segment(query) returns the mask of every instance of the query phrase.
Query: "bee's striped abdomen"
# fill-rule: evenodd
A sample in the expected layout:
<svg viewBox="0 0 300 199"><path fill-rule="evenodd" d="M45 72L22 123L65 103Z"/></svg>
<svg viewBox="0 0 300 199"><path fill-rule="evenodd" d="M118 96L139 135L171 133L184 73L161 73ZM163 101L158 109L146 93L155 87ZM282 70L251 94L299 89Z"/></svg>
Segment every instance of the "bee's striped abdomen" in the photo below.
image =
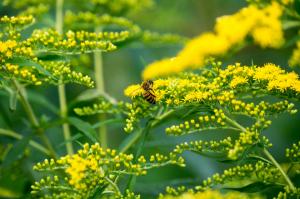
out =
<svg viewBox="0 0 300 199"><path fill-rule="evenodd" d="M155 104L156 102L155 98L157 97L149 91L145 91L147 92L144 92L143 97L145 100L152 104Z"/></svg>

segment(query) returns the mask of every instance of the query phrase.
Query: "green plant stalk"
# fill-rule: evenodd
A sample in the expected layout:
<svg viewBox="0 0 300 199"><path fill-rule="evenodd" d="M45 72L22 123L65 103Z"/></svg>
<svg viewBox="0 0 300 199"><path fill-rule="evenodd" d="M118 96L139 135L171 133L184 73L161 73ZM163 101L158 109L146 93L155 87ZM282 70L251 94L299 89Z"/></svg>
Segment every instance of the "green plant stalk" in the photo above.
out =
<svg viewBox="0 0 300 199"><path fill-rule="evenodd" d="M98 52L94 52L94 73L96 85L96 89L98 93L103 94L105 91L104 79L103 66L103 61L102 54L99 50ZM105 149L106 148L108 147L107 138L107 130L105 125L104 125L99 128L99 135L100 143L101 147ZM104 121L105 119L105 115L101 114L103 115L99 115L99 119L100 121ZM97 33L102 31L101 26L100 28L99 26L95 28L95 32Z"/></svg>
<svg viewBox="0 0 300 199"><path fill-rule="evenodd" d="M120 193L121 193L118 187L113 181L108 178L110 177L104 177L106 181L110 182L109 183L113 188L115 192L115 194L116 192L118 196Z"/></svg>
<svg viewBox="0 0 300 199"><path fill-rule="evenodd" d="M56 157L56 154L49 140L45 134L42 128L40 128L40 125L31 106L24 93L25 91L19 84L16 80L14 80L12 81L14 86L18 92L19 96L19 99L25 111L28 116L29 120L31 124L36 130L38 134L48 149L50 153L50 156L54 158Z"/></svg>
<svg viewBox="0 0 300 199"><path fill-rule="evenodd" d="M136 143L136 142L143 134L144 129L140 129L142 130L137 131L130 141L125 145L120 148L120 152L124 153L125 152L130 148L132 148L130 147ZM160 120L161 121L170 115L174 112L174 110L170 110L156 118L151 124L150 128L154 128L155 126L159 124Z"/></svg>
<svg viewBox="0 0 300 199"><path fill-rule="evenodd" d="M134 132L134 135L126 145L120 147L119 152L124 153L134 144L135 144L135 143L140 137L143 131L142 130L142 129L137 130L139 131Z"/></svg>
<svg viewBox="0 0 300 199"><path fill-rule="evenodd" d="M0 129L0 135L8 136L16 139L20 140L24 137L23 136L17 133L10 130L2 129ZM49 150L43 146L36 142L32 140L30 140L29 143L32 147L40 151L45 154L50 156L51 154Z"/></svg>
<svg viewBox="0 0 300 199"><path fill-rule="evenodd" d="M268 158L277 168L280 172L285 180L288 184L291 189L294 190L296 189L294 185L288 176L281 167L280 165L275 159L269 151L265 148L264 147L263 152Z"/></svg>
<svg viewBox="0 0 300 199"><path fill-rule="evenodd" d="M58 87L58 91L60 107L60 117L64 119L68 117L67 102L66 97L65 86L60 79L60 83ZM64 33L63 32L63 6L64 0L56 0L56 31L60 34ZM70 140L71 140L71 136L70 127L68 123L64 123L62 127L63 129L63 133L65 141ZM71 155L74 153L73 150L72 142L66 142L66 146L67 152L70 156Z"/></svg>
<svg viewBox="0 0 300 199"><path fill-rule="evenodd" d="M134 161L136 161L138 157L139 156L140 156L144 145L148 134L150 131L149 127L153 125L150 123L151 124L147 124L145 128L143 130L141 134L141 140L138 146L138 148L136 152L134 157ZM136 181L136 176L132 175L131 175L128 182L127 187L127 189L132 190L134 185Z"/></svg>
<svg viewBox="0 0 300 199"><path fill-rule="evenodd" d="M288 176L284 171L280 165L275 159L269 151L264 147L263 150L263 152L266 156L272 163L280 172L287 183L291 189L295 190L295 187L292 182ZM241 125L235 121L231 119L228 117L226 117L226 121L234 126L238 128L243 132L244 132L248 131Z"/></svg>
<svg viewBox="0 0 300 199"><path fill-rule="evenodd" d="M155 120L147 124L145 128L143 129L141 133L138 134L139 136L134 137L134 141L128 143L131 145L123 147L127 149L129 148L135 143L137 139L141 136L141 140L138 146L138 148L135 155L135 162L137 159L141 154L143 148L145 144L146 140L151 128L153 128L157 125L158 125L160 121L161 121L170 115L174 112L174 110L170 110L161 115L157 116ZM129 181L127 185L127 189L132 190L133 187L136 181L136 176L131 175L129 179Z"/></svg>

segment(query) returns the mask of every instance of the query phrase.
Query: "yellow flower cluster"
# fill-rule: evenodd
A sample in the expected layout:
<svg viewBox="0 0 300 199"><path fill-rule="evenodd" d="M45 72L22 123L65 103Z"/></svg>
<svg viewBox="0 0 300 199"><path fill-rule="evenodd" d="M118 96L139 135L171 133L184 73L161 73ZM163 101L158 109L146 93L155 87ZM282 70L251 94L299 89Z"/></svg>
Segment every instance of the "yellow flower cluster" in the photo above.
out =
<svg viewBox="0 0 300 199"><path fill-rule="evenodd" d="M21 44L14 40L8 40L6 41L0 41L0 63L5 63L7 59L10 59L14 56L12 55L25 56L32 58L34 58L34 56L32 48L20 45Z"/></svg>
<svg viewBox="0 0 300 199"><path fill-rule="evenodd" d="M81 182L84 177L85 179L87 174L84 173L89 169L89 172L94 172L100 174L100 177L104 177L104 174L100 166L99 166L97 161L92 157L83 158L77 154L75 154L75 155L67 159L67 164L68 162L69 166L65 171L70 177L69 184L72 185L77 189L87 189L86 184L87 183ZM93 185L94 187L96 185L96 181L95 180Z"/></svg>
<svg viewBox="0 0 300 199"><path fill-rule="evenodd" d="M84 75L80 72L77 72L72 70L70 64L64 62L58 61L55 62L51 61L50 62L38 61L38 62L43 68L45 70L49 73L43 78L43 81L48 82L55 84L63 83L67 83L71 82L80 84L84 85L88 87L94 87L94 83L90 77L86 75ZM59 78L63 82L57 82Z"/></svg>
<svg viewBox="0 0 300 199"><path fill-rule="evenodd" d="M300 84L299 77L295 72L285 73L285 71L279 67L274 65L275 64L266 64L265 66L261 68L257 68L257 69L253 78L260 81L267 81L268 83L267 89L270 90L278 90L281 92L283 92L289 89L294 91L298 93L300 92Z"/></svg>
<svg viewBox="0 0 300 199"><path fill-rule="evenodd" d="M178 136L179 135L188 134L196 132L205 131L203 130L222 129L226 129L225 122L225 115L223 111L224 110L221 110L215 109L213 115L203 115L199 116L196 120L194 119L189 120L191 121L185 121L185 122L178 125L173 125L165 130L167 134L170 134Z"/></svg>
<svg viewBox="0 0 300 199"><path fill-rule="evenodd" d="M159 198L162 199L262 199L262 197L256 196L258 195L253 196L238 192L231 192L223 194L216 190L206 190L202 192L192 193L185 193L179 196L173 196L167 195Z"/></svg>
<svg viewBox="0 0 300 199"><path fill-rule="evenodd" d="M184 49L179 52L176 58L162 60L153 63L147 66L142 75L144 79L150 79L180 72L185 70L198 68L204 65L206 59L211 56L220 56L226 53L233 47L243 42L248 35L252 36L254 42L264 48L266 47L277 48L281 46L284 40L283 36L282 25L280 19L282 12L282 7L278 3L273 1L271 4L261 9L254 5L250 5L247 7L242 9L235 14L218 18L215 28L215 32L204 33L188 42Z"/></svg>
<svg viewBox="0 0 300 199"><path fill-rule="evenodd" d="M258 143L269 146L269 142L260 136L262 130L269 127L271 123L269 116L280 114L286 112L293 114L297 112L293 104L285 100L279 100L275 103L271 103L263 101L257 104L242 99L252 95L282 96L299 98L299 85L300 81L298 77L295 73L287 73L278 66L271 64L267 64L261 67L253 66L242 66L238 63L222 69L220 64L213 64L212 68L204 68L200 74L189 73L179 74L178 76L155 80L153 85L154 93L157 94L157 103L168 106L171 109L180 109L189 111L188 119L180 124L175 124L165 129L166 133L173 135L181 135L210 130L220 129L231 130L237 132L239 136L236 140L232 140L230 144L223 152L229 159L237 159L242 156L243 152L251 146ZM132 85L125 90L125 94L133 99L135 106L140 108L133 108L131 113L126 121L129 131L133 129L132 123L141 120L138 118L144 118L147 110L152 108L142 108L143 104L150 105L142 97L143 90L140 85ZM252 121L249 126L244 127L232 119L236 115L242 115L248 117Z"/></svg>
<svg viewBox="0 0 300 199"><path fill-rule="evenodd" d="M214 72L215 76L210 73L207 76L204 72L198 75L190 73L180 75L175 77L171 77L164 79L159 79L154 81L154 91L157 96L157 101L169 105L176 105L194 102L204 103L218 101L221 105L232 101L235 97L236 93L242 93L246 90L272 94L278 94L296 97L298 98L300 94L300 81L298 75L294 72L286 72L277 65L270 63L260 67L254 66L241 66L238 62L237 64L228 66L224 69L217 68ZM138 85L132 85L125 89L124 94L129 97L134 98L142 95L143 89ZM237 112L241 103L236 101ZM243 107L248 109L251 107ZM242 103L242 106L247 105Z"/></svg>
<svg viewBox="0 0 300 199"><path fill-rule="evenodd" d="M240 85L246 84L248 81L248 79L244 77L240 76L237 76L233 78L230 83L230 87L235 88Z"/></svg>
<svg viewBox="0 0 300 199"><path fill-rule="evenodd" d="M78 31L76 32L70 31L63 35L58 34L55 30L36 30L29 38L22 40L20 38L20 31L17 26L18 25L26 24L35 19L31 16L27 17L4 17L0 18L0 23L4 23L11 24L7 27L13 28L11 32L18 38L11 37L11 35L3 36L0 42L0 62L1 66L0 71L6 81L13 77L17 78L20 82L24 82L28 84L39 85L45 82L56 84L72 82L84 85L89 87L93 87L94 83L89 76L84 75L71 69L71 65L66 62L58 61L43 61L38 59L38 55L44 55L49 53L62 55L69 54L75 54L86 53L99 50L106 51L114 50L116 47L111 41L117 42L125 40L128 36L128 31L116 32L109 32L93 33L82 31ZM16 63L26 62L26 65Z"/></svg>
<svg viewBox="0 0 300 199"><path fill-rule="evenodd" d="M71 31L67 32L66 35L61 35L57 32L53 30L35 30L30 38L24 41L24 45L31 46L43 46L47 50L44 52L53 52L59 54L75 54L88 53L96 50L109 51L115 50L116 46L109 41L104 37L110 37L115 40L117 36L124 37L124 34L118 33L116 34L112 33L111 35L107 33L106 34L102 33L97 34L95 33L88 33L83 31L75 33Z"/></svg>
<svg viewBox="0 0 300 199"><path fill-rule="evenodd" d="M12 64L8 63L6 63L0 70L1 72L1 69L10 74L14 77L18 79L20 78L22 81L26 81L29 83L36 85L41 85L42 83L36 76L33 72L32 68L30 67L22 67L22 69L17 65Z"/></svg>
<svg viewBox="0 0 300 199"><path fill-rule="evenodd" d="M97 41L102 40L108 40L112 42L118 42L123 41L129 37L129 33L128 31L114 32L101 32L97 33L93 32L79 31L74 32L70 30L66 33L66 35L68 40L78 40L82 41L87 40Z"/></svg>
<svg viewBox="0 0 300 199"><path fill-rule="evenodd" d="M33 23L34 23L35 19L34 20L33 16L29 15L30 16L11 16L13 17L4 16L0 18L0 24L9 24L13 26L27 25Z"/></svg>
<svg viewBox="0 0 300 199"><path fill-rule="evenodd" d="M61 180L53 179L49 178L46 183L43 178L40 182L36 182L32 187L32 194L43 194L43 190L48 188L47 187L64 185L65 189L60 190L62 193L66 189L71 190L70 196L77 196L69 198L82 198L94 193L95 189L103 186L107 190L116 192L115 188L110 186L120 175L145 175L148 169L159 167L169 164L177 164L183 166L184 164L184 160L176 155L171 153L171 154L167 156L159 154L152 155L148 160L143 156L138 157L136 162L132 154L117 153L117 151L112 149L102 149L98 143L94 144L95 145L84 144L83 148L73 155L69 155L62 157L57 160L51 159L50 161L46 159L45 161L34 166L34 170L42 171L46 170L49 172L59 172ZM59 191L55 190L50 196L55 196ZM132 193L126 191L126 195L130 196ZM115 196L121 196L118 191Z"/></svg>

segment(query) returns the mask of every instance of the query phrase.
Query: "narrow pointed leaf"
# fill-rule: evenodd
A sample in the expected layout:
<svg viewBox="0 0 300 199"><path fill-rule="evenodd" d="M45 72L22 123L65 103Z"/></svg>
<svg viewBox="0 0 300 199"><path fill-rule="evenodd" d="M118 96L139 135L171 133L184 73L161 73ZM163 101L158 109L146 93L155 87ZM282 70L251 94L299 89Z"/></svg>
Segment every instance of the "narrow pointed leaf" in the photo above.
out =
<svg viewBox="0 0 300 199"><path fill-rule="evenodd" d="M74 117L69 117L68 119L69 123L78 129L79 131L93 142L98 142L97 135L96 137L96 132L92 126L88 123L78 118Z"/></svg>

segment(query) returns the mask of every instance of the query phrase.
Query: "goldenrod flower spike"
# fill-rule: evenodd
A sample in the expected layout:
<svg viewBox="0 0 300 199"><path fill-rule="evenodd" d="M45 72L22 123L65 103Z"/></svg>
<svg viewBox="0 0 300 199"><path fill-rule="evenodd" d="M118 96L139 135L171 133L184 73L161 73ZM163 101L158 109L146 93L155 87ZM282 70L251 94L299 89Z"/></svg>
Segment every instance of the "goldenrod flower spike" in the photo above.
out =
<svg viewBox="0 0 300 199"><path fill-rule="evenodd" d="M37 163L34 167L35 170L42 171L49 171L53 177L48 176L33 184L31 193L37 196L43 193L44 189L48 191L45 197L54 198L61 198L61 196L68 198L83 198L88 196L92 196L97 189L97 187L103 187L105 190L113 192L115 198L129 198L134 196L134 194L128 190L122 195L115 182L119 175L145 175L149 169L160 167L170 164L176 164L183 166L184 162L181 157L173 154L165 155L159 154L157 153L146 159L144 156L139 156L135 162L134 160L134 156L131 154L118 153L115 149L102 149L98 143L92 145L86 144L75 154L61 157L57 160L51 159L50 160L46 159L41 163ZM68 196L64 195L68 191Z"/></svg>
<svg viewBox="0 0 300 199"><path fill-rule="evenodd" d="M205 60L211 56L214 57L219 57L226 54L234 47L243 43L248 36L252 37L255 43L264 48L268 47L273 48L279 48L284 42L282 26L280 19L282 12L282 7L276 2L275 1L263 8L259 8L254 5L250 5L242 9L233 15L223 16L218 18L216 23L214 32L210 32L204 33L193 39L177 54L176 58L170 59L165 59L148 65L145 69L142 74L143 79L151 79L177 73L183 71L190 69L201 68L205 64Z"/></svg>

